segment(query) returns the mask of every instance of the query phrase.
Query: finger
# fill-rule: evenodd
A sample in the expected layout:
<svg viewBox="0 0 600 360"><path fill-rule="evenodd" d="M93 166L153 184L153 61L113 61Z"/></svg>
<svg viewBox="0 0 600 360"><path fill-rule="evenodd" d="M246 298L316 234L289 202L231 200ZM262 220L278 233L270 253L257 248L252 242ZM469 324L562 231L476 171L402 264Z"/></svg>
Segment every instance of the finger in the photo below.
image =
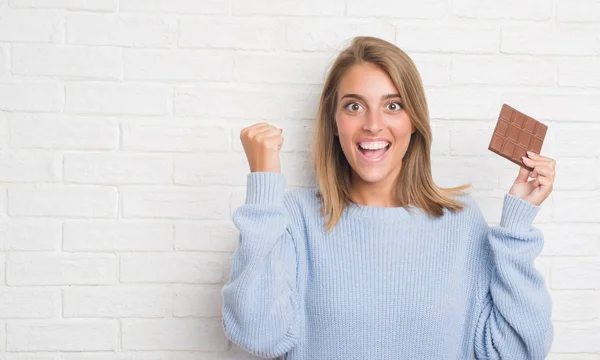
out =
<svg viewBox="0 0 600 360"><path fill-rule="evenodd" d="M529 157L523 156L522 157L523 163L531 168L535 168L537 165L542 163L542 161L528 158Z"/></svg>
<svg viewBox="0 0 600 360"><path fill-rule="evenodd" d="M254 139L258 140L265 139L271 137L277 137L281 135L281 132L279 128L275 128L274 127L270 128L266 128L259 133L258 133L254 135Z"/></svg>
<svg viewBox="0 0 600 360"><path fill-rule="evenodd" d="M544 176L548 178L553 179L555 174L554 170L552 169L547 165L539 165L534 168L534 169L539 175Z"/></svg>
<svg viewBox="0 0 600 360"><path fill-rule="evenodd" d="M552 185L553 182L552 181L550 178L543 176L541 176L537 178L539 184L543 186L548 186Z"/></svg>
<svg viewBox="0 0 600 360"><path fill-rule="evenodd" d="M527 151L527 154L530 159L537 161L546 162L555 163L555 160L551 158L543 156L539 154L535 153L531 151Z"/></svg>
<svg viewBox="0 0 600 360"><path fill-rule="evenodd" d="M539 174L538 173L535 169L530 173L529 177L534 178L538 177Z"/></svg>
<svg viewBox="0 0 600 360"><path fill-rule="evenodd" d="M528 176L530 172L527 168L523 167L520 167L518 176L517 177L515 180L515 183L522 183L527 181L528 180Z"/></svg>
<svg viewBox="0 0 600 360"><path fill-rule="evenodd" d="M260 122L262 123L257 123L252 125L245 128L240 131L240 137L246 136L250 137L254 136L255 133L259 132L264 128L270 126L269 124L265 122Z"/></svg>
<svg viewBox="0 0 600 360"><path fill-rule="evenodd" d="M267 147L273 149L279 150L282 148L283 142L284 141L283 137L271 137L273 138L269 138L264 142Z"/></svg>

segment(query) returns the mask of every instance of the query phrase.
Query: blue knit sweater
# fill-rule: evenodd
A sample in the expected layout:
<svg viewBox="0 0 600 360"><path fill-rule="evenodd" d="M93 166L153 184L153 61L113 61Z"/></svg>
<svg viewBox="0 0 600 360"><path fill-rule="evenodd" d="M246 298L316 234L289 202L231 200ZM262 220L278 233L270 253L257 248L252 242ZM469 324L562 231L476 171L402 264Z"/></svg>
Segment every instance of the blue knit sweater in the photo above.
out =
<svg viewBox="0 0 600 360"><path fill-rule="evenodd" d="M230 278L223 288L223 329L230 340L251 353L264 358L309 359L348 360L352 359L463 360L480 359L533 360L544 359L550 348L554 333L551 317L552 303L542 275L534 267L534 260L543 248L543 234L531 224L540 208L510 194L505 194L500 225L488 227L479 207L470 195L460 197L469 204L464 211L454 214L446 210L444 216L434 219L418 208L380 207L352 204L331 232L325 233L315 188L286 189L285 175L265 172L248 173L246 202L231 215L240 232L239 245L233 256Z"/></svg>

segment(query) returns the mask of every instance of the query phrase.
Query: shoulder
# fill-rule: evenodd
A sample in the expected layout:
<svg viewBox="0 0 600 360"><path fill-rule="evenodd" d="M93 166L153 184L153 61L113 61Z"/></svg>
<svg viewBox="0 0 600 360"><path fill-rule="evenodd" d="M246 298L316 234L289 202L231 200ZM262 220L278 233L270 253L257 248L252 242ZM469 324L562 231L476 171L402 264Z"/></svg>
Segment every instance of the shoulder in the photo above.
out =
<svg viewBox="0 0 600 360"><path fill-rule="evenodd" d="M318 206L318 189L314 187L298 187L294 188L290 188L286 189L285 195L284 199L287 206L293 210L301 211L304 212L310 209L313 209Z"/></svg>
<svg viewBox="0 0 600 360"><path fill-rule="evenodd" d="M454 218L451 221L458 223L464 228L471 230L483 230L488 226L482 210L477 200L470 194L464 194L452 197L464 205L462 211L452 212L447 209L444 209L445 217Z"/></svg>

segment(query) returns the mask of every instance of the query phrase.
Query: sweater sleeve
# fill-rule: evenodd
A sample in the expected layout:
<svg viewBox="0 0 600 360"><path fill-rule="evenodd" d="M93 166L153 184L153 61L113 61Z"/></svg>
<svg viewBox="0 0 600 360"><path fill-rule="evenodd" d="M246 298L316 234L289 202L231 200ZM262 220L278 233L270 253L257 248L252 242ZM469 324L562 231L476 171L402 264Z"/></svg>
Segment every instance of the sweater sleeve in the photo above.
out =
<svg viewBox="0 0 600 360"><path fill-rule="evenodd" d="M543 234L531 224L541 207L507 193L504 198L500 226L488 227L478 207L476 217L488 248L486 287L479 292L483 297L479 299L480 303L475 333L474 345L476 358L480 360L487 359L505 359L544 360L550 349L555 334L551 320L552 306L550 295L545 286L545 281L542 275L534 266L534 260L543 248Z"/></svg>
<svg viewBox="0 0 600 360"><path fill-rule="evenodd" d="M238 247L233 255L230 277L221 292L223 300L223 318L222 323L225 334L231 341L252 354L266 358L273 358L285 354L296 344L300 327L299 310L296 275L297 271L297 260L294 235L290 224L289 207L293 205L286 196L285 187L285 179L282 174L265 172L253 172L247 175L246 203L234 211L231 218L239 231Z"/></svg>

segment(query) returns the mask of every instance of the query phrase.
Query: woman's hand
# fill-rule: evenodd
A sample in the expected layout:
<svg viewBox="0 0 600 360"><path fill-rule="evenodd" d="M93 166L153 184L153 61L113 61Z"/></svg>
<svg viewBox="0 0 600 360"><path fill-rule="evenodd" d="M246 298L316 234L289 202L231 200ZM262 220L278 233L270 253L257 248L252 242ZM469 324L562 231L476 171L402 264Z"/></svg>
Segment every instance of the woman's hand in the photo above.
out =
<svg viewBox="0 0 600 360"><path fill-rule="evenodd" d="M240 133L240 137L250 168L250 172L271 172L280 173L280 161L279 154L284 140L282 134L283 129L271 125L265 122L261 122L242 129Z"/></svg>
<svg viewBox="0 0 600 360"><path fill-rule="evenodd" d="M534 170L531 172L523 167L520 168L519 173L514 183L510 189L509 193L535 205L539 205L549 196L552 191L555 177L555 168L556 160L528 151L529 157L523 156L523 162ZM533 180L527 181L530 176Z"/></svg>

